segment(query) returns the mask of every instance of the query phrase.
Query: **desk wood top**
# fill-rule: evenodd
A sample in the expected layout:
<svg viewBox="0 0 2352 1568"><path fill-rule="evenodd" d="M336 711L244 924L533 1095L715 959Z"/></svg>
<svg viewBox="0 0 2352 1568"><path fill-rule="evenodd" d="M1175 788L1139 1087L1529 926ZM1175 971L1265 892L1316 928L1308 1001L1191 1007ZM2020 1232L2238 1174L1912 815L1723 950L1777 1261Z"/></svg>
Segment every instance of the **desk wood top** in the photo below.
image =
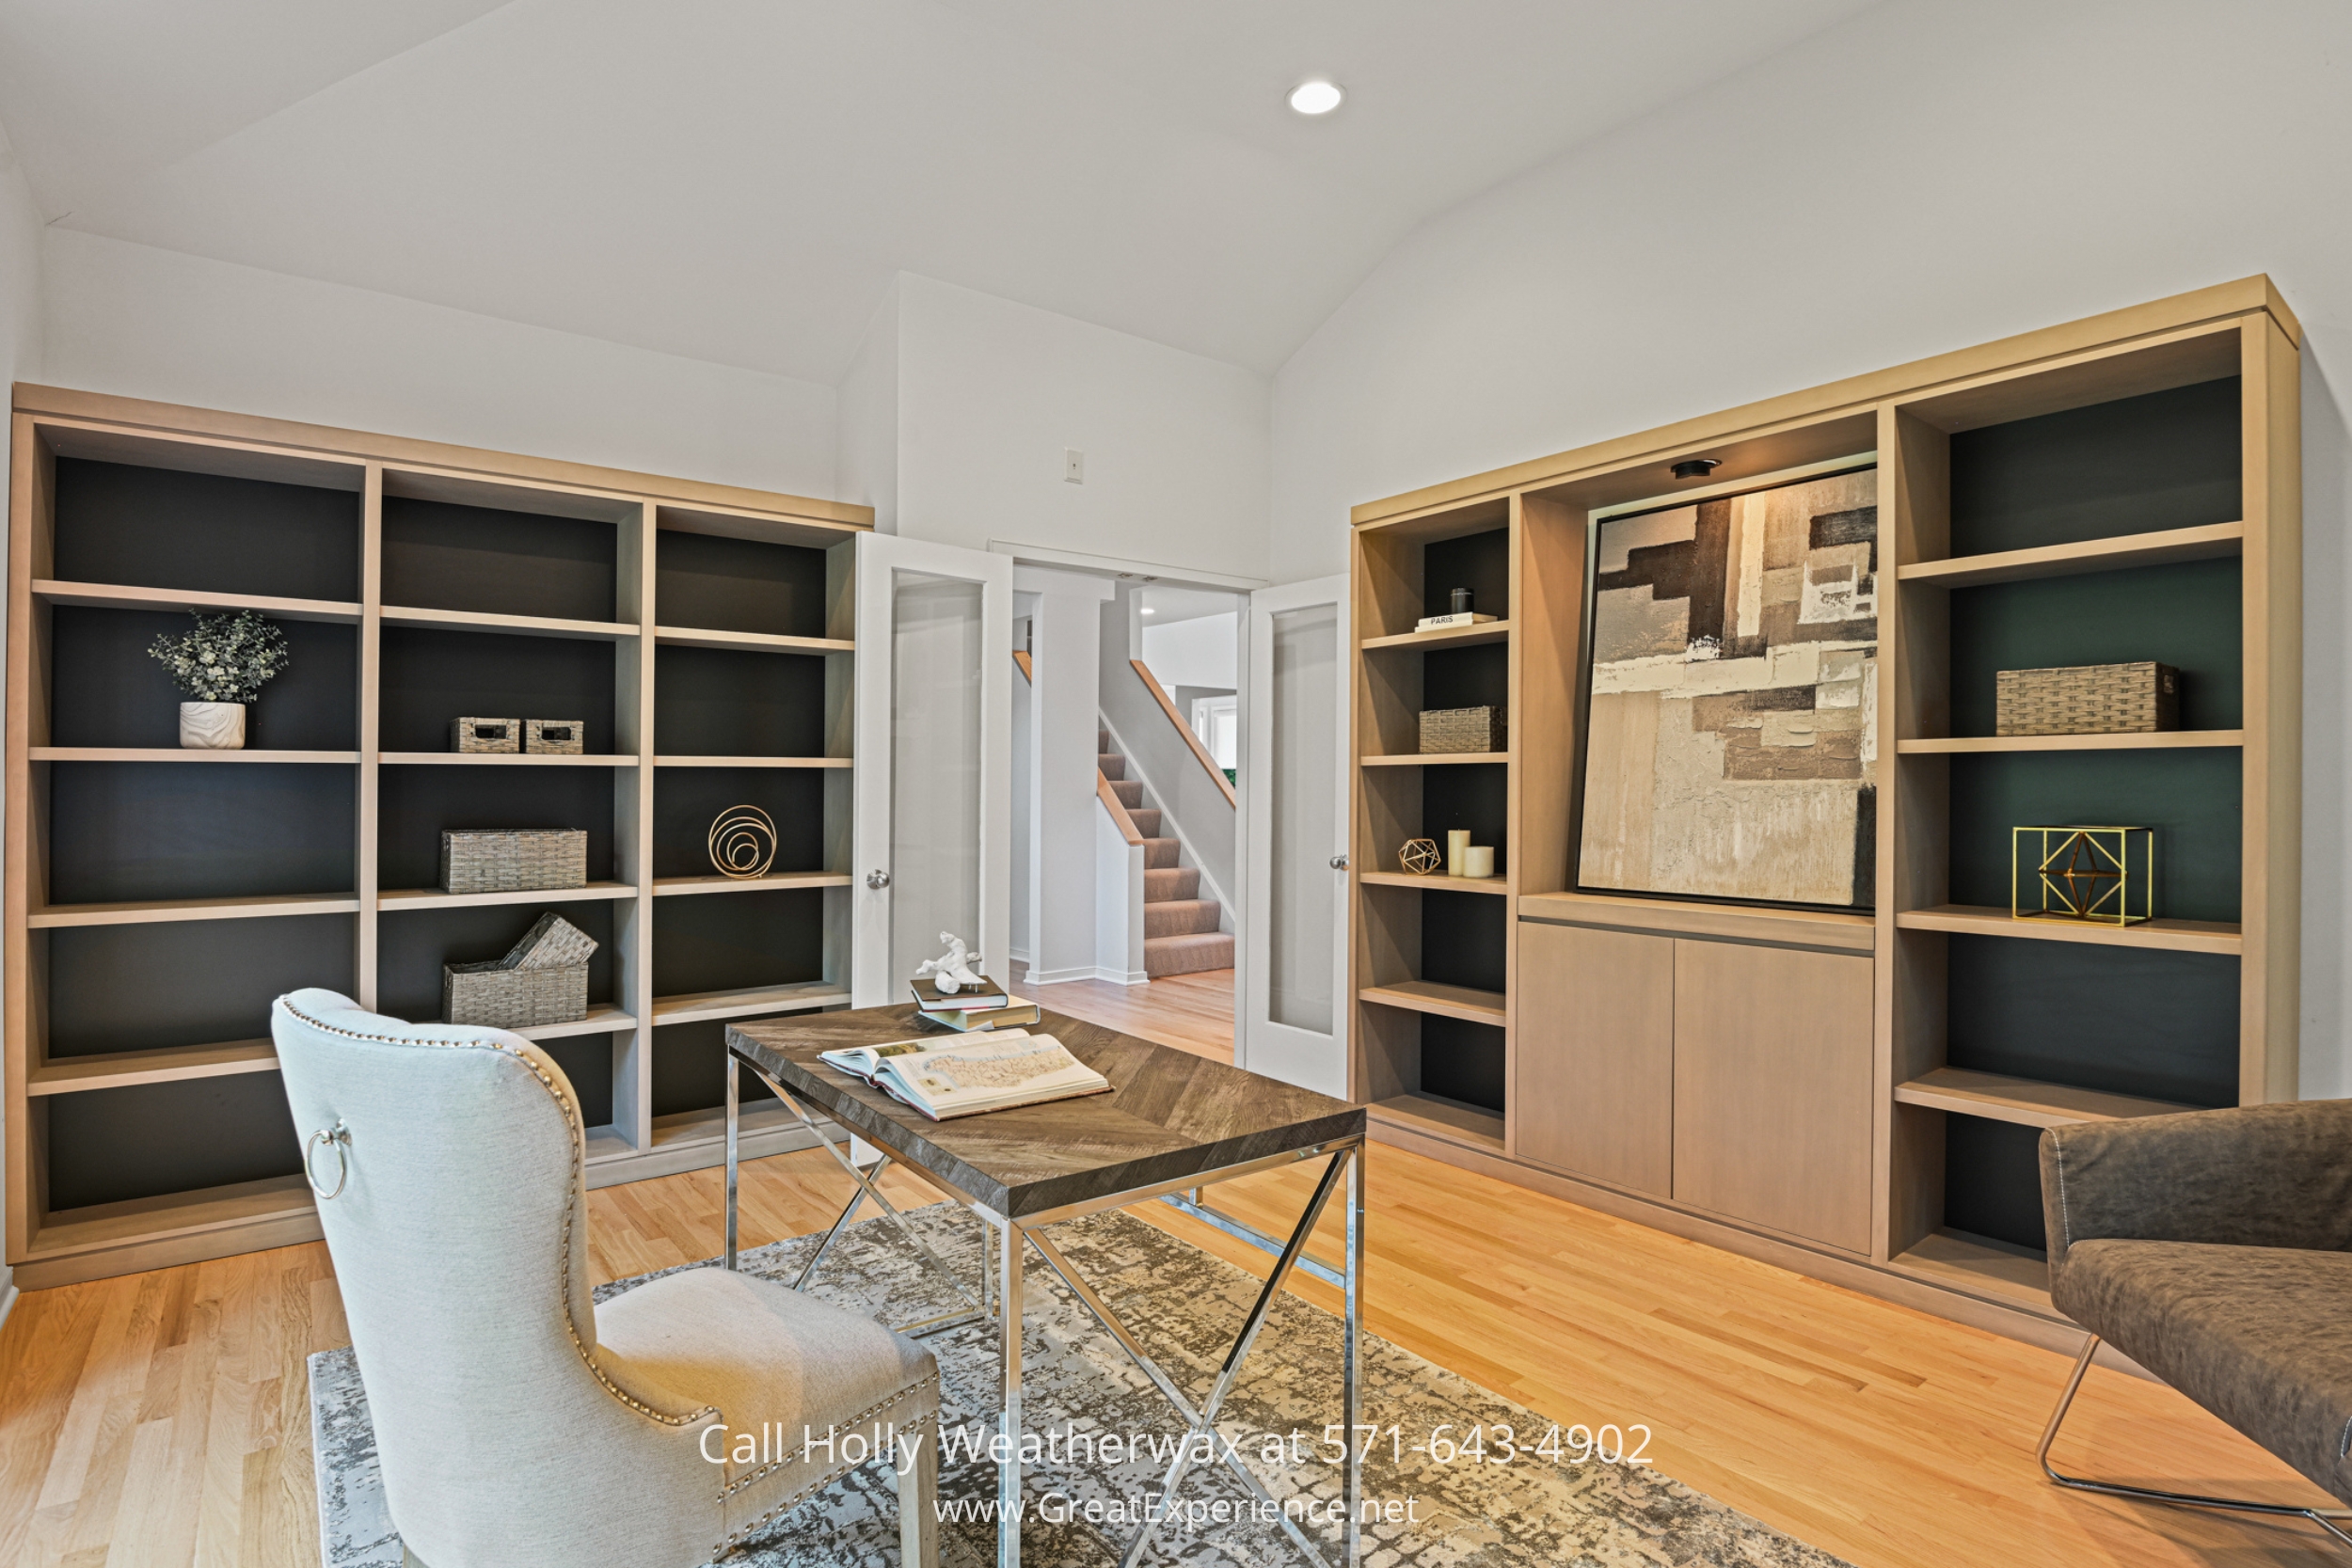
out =
<svg viewBox="0 0 2352 1568"><path fill-rule="evenodd" d="M884 1043L939 1032L918 1022L912 1005L790 1017L728 1026L728 1046L840 1124L919 1169L930 1172L1000 1214L1019 1219L1364 1134L1365 1108L1050 1011L1030 1032L1050 1034L1111 1083L1112 1092L935 1122L881 1091L816 1060L822 1050Z"/></svg>

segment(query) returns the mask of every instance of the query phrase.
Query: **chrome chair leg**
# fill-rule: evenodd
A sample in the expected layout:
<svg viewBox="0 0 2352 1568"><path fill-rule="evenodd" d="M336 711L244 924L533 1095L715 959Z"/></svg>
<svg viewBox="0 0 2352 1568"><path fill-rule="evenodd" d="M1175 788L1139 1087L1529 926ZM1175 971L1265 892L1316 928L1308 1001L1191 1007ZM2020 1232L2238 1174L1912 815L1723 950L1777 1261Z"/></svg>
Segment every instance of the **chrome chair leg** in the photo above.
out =
<svg viewBox="0 0 2352 1568"><path fill-rule="evenodd" d="M2048 1455L2102 1340L2092 1334L2075 1361L2038 1445L2035 1458L2050 1480L2060 1486L2097 1494L2180 1506L2309 1519L2340 1544L2352 1547L2352 1534L2344 1526L2352 1520L2352 1510L2331 1510L2211 1497L2071 1477L2057 1470Z"/></svg>

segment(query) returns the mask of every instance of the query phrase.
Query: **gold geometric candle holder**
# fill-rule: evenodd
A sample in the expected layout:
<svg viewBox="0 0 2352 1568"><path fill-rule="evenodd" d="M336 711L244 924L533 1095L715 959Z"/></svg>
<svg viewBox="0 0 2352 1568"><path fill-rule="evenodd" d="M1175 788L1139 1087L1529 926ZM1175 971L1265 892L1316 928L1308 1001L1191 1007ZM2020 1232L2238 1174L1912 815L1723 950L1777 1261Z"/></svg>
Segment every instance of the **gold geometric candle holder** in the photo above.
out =
<svg viewBox="0 0 2352 1568"><path fill-rule="evenodd" d="M2153 832L2143 827L2017 826L2012 831L2012 917L2055 919L2123 927L2153 918Z"/></svg>

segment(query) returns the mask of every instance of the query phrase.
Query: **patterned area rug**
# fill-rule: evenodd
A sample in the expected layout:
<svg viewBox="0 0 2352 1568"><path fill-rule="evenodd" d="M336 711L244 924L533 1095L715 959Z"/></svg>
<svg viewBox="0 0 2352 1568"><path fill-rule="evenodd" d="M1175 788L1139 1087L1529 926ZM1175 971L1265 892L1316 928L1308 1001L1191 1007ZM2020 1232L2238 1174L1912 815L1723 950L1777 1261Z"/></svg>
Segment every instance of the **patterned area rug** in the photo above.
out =
<svg viewBox="0 0 2352 1568"><path fill-rule="evenodd" d="M1366 1337L1363 1421L1379 1424L1363 1469L1363 1496L1383 1513L1362 1534L1367 1568L1840 1568L1839 1562L1639 1464L1641 1411L1623 1412L1628 1433L1566 1431L1378 1338ZM1112 1338L1033 1253L1027 1273L1024 1393L1029 1430L1056 1435L1053 1449L1025 1470L1024 1562L1043 1568L1115 1565L1133 1528L1118 1518L1158 1492L1167 1461L1152 1450L1182 1436L1182 1421ZM1242 1270L1116 1211L1055 1227L1054 1239L1191 1400L1204 1397L1259 1286ZM1275 1497L1296 1511L1338 1497L1341 1477L1317 1441L1338 1418L1339 1320L1288 1293L1279 1299L1217 1425ZM402 1550L384 1506L370 1417L351 1351L343 1348L310 1358L315 1458L326 1568L399 1568ZM943 1562L977 1568L994 1561L994 1467L968 1446L986 1442L999 1365L991 1324L974 1323L930 1337L943 1371ZM896 1497L890 1481L872 1465L855 1471L782 1520L771 1533L727 1560L727 1568L898 1568ZM1163 1519L1151 1560L1213 1568L1302 1564L1305 1560L1278 1521L1251 1517L1249 1493L1222 1464L1194 1468L1178 1492L1195 1515ZM953 1299L882 1219L845 1229L811 1288L896 1323L945 1311ZM951 1265L977 1280L988 1230L957 1206L915 1210L910 1219ZM798 1238L744 1254L747 1270L788 1283L815 1238ZM1305 1526L1337 1562L1337 1526ZM1094 1444L1119 1433L1110 1463ZM1069 1456L1072 1431L1091 1452ZM599 1300L642 1281L600 1287ZM1120 1453L1132 1434L1142 1453Z"/></svg>

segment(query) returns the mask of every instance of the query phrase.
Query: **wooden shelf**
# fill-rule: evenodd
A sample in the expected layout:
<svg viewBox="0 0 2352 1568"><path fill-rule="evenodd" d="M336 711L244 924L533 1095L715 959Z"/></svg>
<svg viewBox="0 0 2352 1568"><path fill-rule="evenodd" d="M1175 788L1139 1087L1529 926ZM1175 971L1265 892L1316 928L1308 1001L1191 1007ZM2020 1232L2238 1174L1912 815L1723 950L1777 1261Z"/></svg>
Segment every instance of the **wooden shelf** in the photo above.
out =
<svg viewBox="0 0 2352 1568"><path fill-rule="evenodd" d="M2033 1127L2052 1127L2186 1112L2199 1107L1993 1073L1945 1067L1896 1086L1895 1099L1900 1102Z"/></svg>
<svg viewBox="0 0 2352 1568"><path fill-rule="evenodd" d="M2242 952L2241 927L2236 924L2160 919L2122 927L2049 919L2020 919L2002 909L1950 905L1897 913L1896 924L1900 928L2235 956Z"/></svg>
<svg viewBox="0 0 2352 1568"><path fill-rule="evenodd" d="M274 917L358 912L361 905L354 893L256 895L217 899L194 899L52 906L32 911L28 918L29 927L40 928Z"/></svg>
<svg viewBox="0 0 2352 1568"><path fill-rule="evenodd" d="M657 755L653 760L657 767L678 768L850 768L854 766L853 759L846 757L791 757L706 755Z"/></svg>
<svg viewBox="0 0 2352 1568"><path fill-rule="evenodd" d="M818 654L852 653L856 645L853 639L791 637L784 635L668 626L655 627L657 644L785 653Z"/></svg>
<svg viewBox="0 0 2352 1568"><path fill-rule="evenodd" d="M2080 735L1924 738L1898 740L1897 752L1904 754L2117 751L2243 747L2244 731L2229 730L2113 733Z"/></svg>
<svg viewBox="0 0 2352 1568"><path fill-rule="evenodd" d="M385 626L548 637L578 640L618 641L641 636L643 627L636 624L405 607L384 606L380 615Z"/></svg>
<svg viewBox="0 0 2352 1568"><path fill-rule="evenodd" d="M273 1039L265 1037L217 1044L106 1053L50 1060L36 1065L28 1074L27 1093L39 1096L273 1070L278 1066Z"/></svg>
<svg viewBox="0 0 2352 1568"><path fill-rule="evenodd" d="M213 611L249 609L284 619L355 624L360 620L362 608L358 603L40 579L31 582L32 595L55 605L145 610Z"/></svg>
<svg viewBox="0 0 2352 1568"><path fill-rule="evenodd" d="M2048 1290L2048 1264L2042 1254L2010 1243L1960 1231L1945 1230L1933 1233L1893 1259L1893 1267L1937 1283L1952 1286L2044 1314L2055 1314Z"/></svg>
<svg viewBox="0 0 2352 1568"><path fill-rule="evenodd" d="M796 888L850 886L854 879L848 873L809 872L778 874L755 878L737 879L716 876L657 879L653 887L654 895L663 896Z"/></svg>
<svg viewBox="0 0 2352 1568"><path fill-rule="evenodd" d="M1439 1097L1408 1093L1373 1102L1368 1111L1373 1118L1498 1153L1504 1148L1504 1120L1502 1115Z"/></svg>
<svg viewBox="0 0 2352 1568"><path fill-rule="evenodd" d="M1675 935L1824 948L1867 954L1875 950L1877 936L1872 915L1787 907L1759 906L1568 891L1520 895L1517 910L1521 919L1629 929Z"/></svg>
<svg viewBox="0 0 2352 1568"><path fill-rule="evenodd" d="M633 1029L638 1025L638 1019L612 1004L591 1004L585 1018L574 1022L528 1027L508 1031L533 1041Z"/></svg>
<svg viewBox="0 0 2352 1568"><path fill-rule="evenodd" d="M191 748L119 748L42 746L29 748L30 759L37 762L232 763L355 765L361 759L358 752L315 751L221 750Z"/></svg>
<svg viewBox="0 0 2352 1568"><path fill-rule="evenodd" d="M637 1154L637 1148L611 1123L584 1129L584 1163L594 1165L629 1159Z"/></svg>
<svg viewBox="0 0 2352 1568"><path fill-rule="evenodd" d="M2074 575L2233 556L2242 553L2246 525L2241 521L2199 527L2163 531L2068 544L1912 563L1899 568L1899 580L1956 588L2032 578Z"/></svg>
<svg viewBox="0 0 2352 1568"><path fill-rule="evenodd" d="M1473 764L1502 765L1510 762L1511 753L1507 752L1462 753L1411 753L1360 757L1359 762L1365 767L1397 767Z"/></svg>
<svg viewBox="0 0 2352 1568"><path fill-rule="evenodd" d="M1424 876L1403 872L1375 872L1360 873L1359 880L1367 885L1403 887L1424 890L1504 895L1508 893L1508 877L1501 875L1484 879L1462 878L1440 874Z"/></svg>
<svg viewBox="0 0 2352 1568"><path fill-rule="evenodd" d="M28 1261L40 1261L142 1243L168 1243L216 1231L258 1227L307 1217L315 1227L315 1201L304 1176L294 1175L50 1213L42 1216L26 1255Z"/></svg>
<svg viewBox="0 0 2352 1568"><path fill-rule="evenodd" d="M379 761L386 766L491 766L635 768L641 759L635 753L585 753L581 754L429 752L386 752L379 754Z"/></svg>
<svg viewBox="0 0 2352 1568"><path fill-rule="evenodd" d="M376 908L382 911L624 899L636 896L640 891L635 885L614 881L594 881L580 887L459 894L447 893L437 888L384 890L377 895Z"/></svg>
<svg viewBox="0 0 2352 1568"><path fill-rule="evenodd" d="M652 1022L655 1026L704 1021L731 1019L772 1012L850 1006L850 998L846 989L821 980L655 998Z"/></svg>
<svg viewBox="0 0 2352 1568"><path fill-rule="evenodd" d="M1505 996L1502 993L1420 980L1402 980L1359 989L1359 1000L1411 1010L1499 1026L1506 1022Z"/></svg>
<svg viewBox="0 0 2352 1568"><path fill-rule="evenodd" d="M665 1149L708 1143L723 1143L725 1132L725 1115L723 1107L664 1115L652 1120L652 1148ZM779 1102L766 1100L743 1103L739 1112L739 1140L757 1132L777 1131L799 1126L798 1118Z"/></svg>
<svg viewBox="0 0 2352 1568"><path fill-rule="evenodd" d="M1511 623L1507 618L1472 626L1443 629L1423 633L1412 632L1364 639L1359 645L1366 652L1406 648L1461 647L1506 641L1511 633Z"/></svg>
<svg viewBox="0 0 2352 1568"><path fill-rule="evenodd" d="M871 511L773 494L19 385L17 439L33 454L8 504L19 558L8 611L28 642L8 667L8 710L21 718L6 760L12 922L6 931L5 1042L12 1123L41 1104L95 1108L90 1092L128 1086L190 1105L230 1089L276 1093L273 1044L265 1016L166 1033L133 1030L139 996L103 999L75 1039L106 1054L51 1059L46 945L65 927L152 926L148 939L212 930L242 950L319 938L346 956L345 989L366 1006L434 1016L441 952L427 925L520 921L552 909L604 933L611 998L578 1022L517 1031L582 1061L582 1091L600 1100L610 1059L614 1110L584 1138L596 1184L707 1166L714 1144L665 1123L660 1150L641 1085L657 1044L648 945L628 936L662 895L850 885L847 873L797 872L733 883L715 878L653 879L653 866L691 847L700 871L700 827L655 812L653 768L746 769L744 788L851 779L850 757L704 755L742 744L745 692L698 654L661 654L657 641L818 657L853 654L858 538ZM612 754L452 752L446 730L395 734L417 716L399 672L365 657L333 688L263 699L294 705L246 751L176 749L170 729L53 732L51 707L88 695L49 690L54 605L126 612L185 626L182 612L256 611L330 649L382 626L389 641L457 644L448 633L485 634L490 691L514 661L551 660L546 685L606 697L510 703L505 711L584 715ZM317 1239L310 1190L298 1178L45 1214L42 1194L78 1203L92 1152L46 1143L9 1138L1 1175L20 1285L35 1289ZM494 781L420 769L571 768L489 793L520 800L596 796L612 842L583 887L445 893L413 812L465 815ZM164 823L128 822L111 842L52 835L44 796L87 764L280 765L274 773L155 775L274 787L233 791L220 846L243 870L166 882L124 877L139 862L173 852ZM485 537L510 528L512 592L477 601L454 560L404 547L405 501L488 508ZM655 625L657 602L675 622L725 621L758 557L824 594L820 639ZM850 899L826 892L814 927L776 933L773 953L709 970L702 986L818 971L825 951L849 964ZM38 574L115 575L74 560L157 561L187 536L220 542L233 565L203 590L79 581ZM848 1006L843 981L664 998L664 1022ZM724 946L748 906L690 901L666 910L662 948L680 960ZM102 512L46 480L52 457L123 464L142 503ZM780 695L811 735L847 736L857 719L851 682L830 679ZM217 531L175 502L212 473L309 490L249 492ZM154 953L139 990L173 996L213 958L175 941ZM583 597L554 557L531 558L548 532L572 536L610 586ZM109 650L144 667L142 621L74 611ZM134 894L240 890L354 879L354 891L133 900ZM352 867L347 876L270 875L273 858L304 847ZM332 515L342 565L284 553ZM820 789L827 842L847 841L851 790ZM217 1180L168 1150L150 1187ZM309 927L174 925L328 914ZM799 1147L799 1132L763 1132L758 1152ZM33 741L151 739L162 745L34 745ZM435 608L476 601L536 614ZM89 768L83 779L128 778L138 769ZM717 773L664 773L679 788ZM159 1038L215 1042L130 1051ZM681 754L655 758L657 734ZM697 546L686 533L744 542ZM215 592L243 582L272 593Z"/></svg>

